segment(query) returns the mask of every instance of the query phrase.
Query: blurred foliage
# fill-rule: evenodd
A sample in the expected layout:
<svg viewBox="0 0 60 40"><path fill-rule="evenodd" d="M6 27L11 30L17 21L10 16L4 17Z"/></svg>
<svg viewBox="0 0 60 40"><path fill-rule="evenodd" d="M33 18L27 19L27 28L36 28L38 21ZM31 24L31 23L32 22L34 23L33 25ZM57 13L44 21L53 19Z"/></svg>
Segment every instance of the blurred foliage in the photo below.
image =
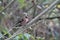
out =
<svg viewBox="0 0 60 40"><path fill-rule="evenodd" d="M37 36L37 40L44 40L44 38L38 37Z"/></svg>
<svg viewBox="0 0 60 40"><path fill-rule="evenodd" d="M17 0L19 3L20 7L18 8L22 8L26 6L26 4L25 0Z"/></svg>
<svg viewBox="0 0 60 40"><path fill-rule="evenodd" d="M20 40L29 40L22 34L20 34L13 39L17 40L15 39Z"/></svg>
<svg viewBox="0 0 60 40"><path fill-rule="evenodd" d="M7 30L3 27L0 25L0 31L5 33L4 34L4 36L7 32Z"/></svg>
<svg viewBox="0 0 60 40"><path fill-rule="evenodd" d="M4 7L0 6L0 11L2 11Z"/></svg>
<svg viewBox="0 0 60 40"><path fill-rule="evenodd" d="M10 38L11 36L7 31L5 28L0 25L0 32L3 32L3 36L4 35L8 34Z"/></svg>

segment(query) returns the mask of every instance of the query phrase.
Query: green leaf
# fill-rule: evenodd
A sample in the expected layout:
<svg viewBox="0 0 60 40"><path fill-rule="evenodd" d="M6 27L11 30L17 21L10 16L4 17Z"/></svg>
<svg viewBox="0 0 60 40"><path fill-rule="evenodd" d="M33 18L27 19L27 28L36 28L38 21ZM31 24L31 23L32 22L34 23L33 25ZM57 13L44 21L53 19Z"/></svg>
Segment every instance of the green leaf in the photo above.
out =
<svg viewBox="0 0 60 40"><path fill-rule="evenodd" d="M22 7L26 6L25 0L16 0L19 2L20 8L24 8Z"/></svg>
<svg viewBox="0 0 60 40"><path fill-rule="evenodd" d="M25 40L29 40L22 34L20 34L18 35L20 40L22 39Z"/></svg>
<svg viewBox="0 0 60 40"><path fill-rule="evenodd" d="M0 6L0 11L4 9L2 8L4 7Z"/></svg>
<svg viewBox="0 0 60 40"><path fill-rule="evenodd" d="M7 34L7 30L2 26L0 24L0 31L4 32L4 35Z"/></svg>

